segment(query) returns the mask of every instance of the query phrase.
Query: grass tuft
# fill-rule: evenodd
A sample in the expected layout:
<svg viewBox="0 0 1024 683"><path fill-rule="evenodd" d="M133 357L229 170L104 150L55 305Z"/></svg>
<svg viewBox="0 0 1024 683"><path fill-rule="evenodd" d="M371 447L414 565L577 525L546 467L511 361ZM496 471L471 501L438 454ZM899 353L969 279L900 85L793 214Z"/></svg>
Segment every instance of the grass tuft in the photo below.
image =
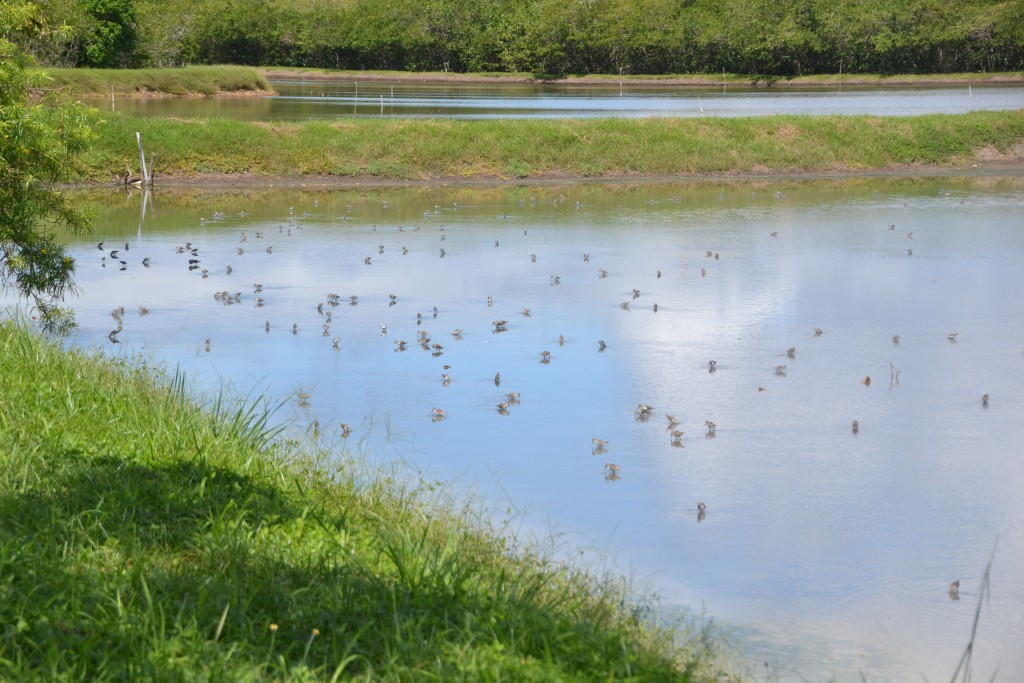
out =
<svg viewBox="0 0 1024 683"><path fill-rule="evenodd" d="M272 88L262 73L255 68L239 66L210 66L197 65L175 68L120 69L63 68L48 67L44 70L51 82L50 89L71 97L94 96L110 96L112 92L119 97L150 96L212 96L216 95L270 92Z"/></svg>

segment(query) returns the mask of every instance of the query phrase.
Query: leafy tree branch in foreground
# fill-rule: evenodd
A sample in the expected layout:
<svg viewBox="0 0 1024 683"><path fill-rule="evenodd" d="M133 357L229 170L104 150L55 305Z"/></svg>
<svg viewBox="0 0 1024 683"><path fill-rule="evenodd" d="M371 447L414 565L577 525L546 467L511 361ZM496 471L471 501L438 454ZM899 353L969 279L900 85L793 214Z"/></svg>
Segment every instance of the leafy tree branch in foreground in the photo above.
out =
<svg viewBox="0 0 1024 683"><path fill-rule="evenodd" d="M40 96L46 75L28 72L33 61L14 45L17 38L41 36L50 31L32 3L0 0L0 287L13 290L31 302L44 328L51 330L65 330L73 324L70 312L58 304L73 288L74 263L56 237L61 231L82 232L88 228L87 218L71 206L64 195L53 188L71 177L77 156L91 134L92 111L80 104L58 106Z"/></svg>

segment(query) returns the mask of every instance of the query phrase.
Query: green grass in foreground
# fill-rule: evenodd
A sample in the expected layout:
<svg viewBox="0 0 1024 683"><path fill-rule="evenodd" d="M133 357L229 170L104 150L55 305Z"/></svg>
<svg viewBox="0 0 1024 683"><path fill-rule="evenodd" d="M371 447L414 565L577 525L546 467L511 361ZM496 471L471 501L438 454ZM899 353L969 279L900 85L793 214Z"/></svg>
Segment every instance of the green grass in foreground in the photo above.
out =
<svg viewBox="0 0 1024 683"><path fill-rule="evenodd" d="M44 70L51 80L50 88L71 96L109 96L112 88L117 96L159 95L187 96L192 95L202 95L206 96L254 91L271 91L271 87L260 71L255 68L238 66L189 66L178 68L116 69L62 68L48 67Z"/></svg>
<svg viewBox="0 0 1024 683"><path fill-rule="evenodd" d="M159 680L592 681L596 680L677 681L712 679L715 660L707 634L649 626L647 609L628 600L622 582L595 579L526 551L511 552L510 542L473 524L469 514L437 503L429 487L404 488L382 474L354 477L359 467L340 451L318 459L272 440L263 411L216 400L204 408L187 399L181 377L159 380L136 361L113 361L59 347L7 321L0 330L0 680Z"/></svg>
<svg viewBox="0 0 1024 683"><path fill-rule="evenodd" d="M970 164L981 151L1007 153L1024 141L1024 110L906 117L837 116L787 116L752 118L679 118L472 121L373 119L287 123L256 123L221 119L179 120L109 115L98 128L98 138L86 155L83 173L86 180L107 181L124 172L125 164L138 165L134 131L141 131L148 153L158 155L157 174L189 178L206 174L245 174L257 176L373 176L390 179L665 176L703 174L859 171L914 164L939 165Z"/></svg>

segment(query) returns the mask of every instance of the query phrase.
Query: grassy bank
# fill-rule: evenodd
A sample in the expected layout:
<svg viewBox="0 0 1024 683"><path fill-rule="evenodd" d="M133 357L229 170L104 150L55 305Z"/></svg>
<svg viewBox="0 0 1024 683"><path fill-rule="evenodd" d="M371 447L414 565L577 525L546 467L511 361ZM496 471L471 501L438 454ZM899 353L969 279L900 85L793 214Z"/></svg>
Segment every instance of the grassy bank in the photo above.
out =
<svg viewBox="0 0 1024 683"><path fill-rule="evenodd" d="M92 96L110 96L112 89L115 95L121 97L144 96L202 96L246 94L266 92L272 90L264 75L256 68L237 66L190 66L179 68L125 69L54 68L46 68L45 72L52 80L51 87L59 93L75 97Z"/></svg>
<svg viewBox="0 0 1024 683"><path fill-rule="evenodd" d="M490 72L473 73L360 70L340 70L292 67L197 66L178 68L116 69L64 68L49 67L44 70L53 80L53 87L72 96L109 96L112 86L117 97L176 96L241 94L273 91L267 79L305 79L310 80L416 82L428 83L551 84L581 86L618 86L620 82L633 86L668 86L704 88L722 87L723 82L733 87L772 86L818 88L841 87L919 87L949 85L1003 85L1024 83L1024 72L897 75L842 74L801 76L788 78L745 74L684 74L638 75L601 74L552 76L547 74Z"/></svg>
<svg viewBox="0 0 1024 683"><path fill-rule="evenodd" d="M474 681L709 680L713 659L706 639L647 626L645 609L626 600L620 583L597 580L525 552L510 553L508 540L482 531L460 510L439 505L425 485L411 491L379 475L354 476L360 467L338 450L319 459L272 441L261 413L218 400L203 408L188 399L181 378L159 381L136 362L110 361L48 343L10 323L0 323L0 624L0 680L276 680Z"/></svg>
<svg viewBox="0 0 1024 683"><path fill-rule="evenodd" d="M227 174L254 177L297 177L314 175L414 180L500 178L663 176L701 174L857 172L910 165L970 165L981 159L1017 159L1024 155L1024 115L1024 111L909 117L788 116L752 118L533 120L470 121L361 119L330 122L256 123L226 120L171 120L110 115L99 128L97 140L86 155L83 179L109 182L129 164L138 166L134 131L141 131L148 152L158 154L157 174L182 178Z"/></svg>
<svg viewBox="0 0 1024 683"><path fill-rule="evenodd" d="M501 84L506 83L617 87L621 83L633 86L673 86L703 88L721 87L723 82L732 87L762 87L773 86L801 88L859 87L882 88L943 86L954 85L1007 85L1024 83L1024 72L874 75L870 74L825 74L789 77L743 74L669 74L650 75L614 74L558 75L527 73L484 72L480 73L384 71L372 70L343 70L291 67L261 67L260 72L269 79L298 79L353 82L364 81L461 83L480 83Z"/></svg>

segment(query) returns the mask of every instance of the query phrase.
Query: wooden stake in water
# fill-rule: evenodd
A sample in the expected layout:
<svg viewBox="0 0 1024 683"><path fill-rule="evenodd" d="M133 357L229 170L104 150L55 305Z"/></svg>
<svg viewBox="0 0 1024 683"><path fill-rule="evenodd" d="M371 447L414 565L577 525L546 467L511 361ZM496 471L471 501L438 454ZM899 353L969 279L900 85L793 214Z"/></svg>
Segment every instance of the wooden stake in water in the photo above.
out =
<svg viewBox="0 0 1024 683"><path fill-rule="evenodd" d="M141 140L141 133L137 131L136 134L140 158L140 162L142 173L143 185L149 185L149 178L143 147Z"/></svg>
<svg viewBox="0 0 1024 683"><path fill-rule="evenodd" d="M384 103L383 94L380 94L380 113L383 114L384 112Z"/></svg>

